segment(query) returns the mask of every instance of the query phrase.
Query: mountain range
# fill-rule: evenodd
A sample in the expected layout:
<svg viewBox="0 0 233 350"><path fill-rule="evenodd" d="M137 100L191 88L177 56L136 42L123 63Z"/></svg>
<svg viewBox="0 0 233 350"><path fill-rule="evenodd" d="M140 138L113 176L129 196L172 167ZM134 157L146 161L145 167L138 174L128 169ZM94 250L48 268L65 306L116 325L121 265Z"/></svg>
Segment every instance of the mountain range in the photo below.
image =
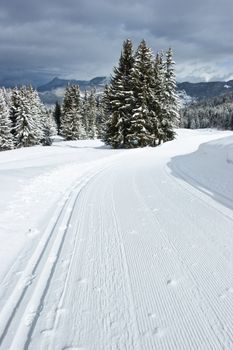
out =
<svg viewBox="0 0 233 350"><path fill-rule="evenodd" d="M72 84L78 84L82 92L85 90L90 90L91 88L95 88L99 94L103 91L105 85L109 82L110 78L108 77L96 77L90 80L73 80L61 79L57 77L52 80L46 84L38 87L39 94L44 103L48 104L52 104L63 99L65 89L67 85ZM228 92L233 92L233 80L231 80L226 82L222 81L210 82L203 82L195 83L185 82L177 83L177 88L180 96L185 102L189 102L193 100L201 100L212 97L217 96L224 94Z"/></svg>
<svg viewBox="0 0 233 350"><path fill-rule="evenodd" d="M102 76L100 77L96 77L90 80L61 79L56 77L47 83L37 87L40 97L43 102L48 105L52 105L57 101L61 102L64 96L65 88L70 84L79 84L81 92L95 88L98 93L102 93L105 85L110 81L110 77ZM194 100L202 100L204 99L222 95L229 92L233 92L233 80L226 81L205 82L194 83L186 82L177 82L177 89L180 97L184 104L189 103ZM7 87L7 84L3 84Z"/></svg>

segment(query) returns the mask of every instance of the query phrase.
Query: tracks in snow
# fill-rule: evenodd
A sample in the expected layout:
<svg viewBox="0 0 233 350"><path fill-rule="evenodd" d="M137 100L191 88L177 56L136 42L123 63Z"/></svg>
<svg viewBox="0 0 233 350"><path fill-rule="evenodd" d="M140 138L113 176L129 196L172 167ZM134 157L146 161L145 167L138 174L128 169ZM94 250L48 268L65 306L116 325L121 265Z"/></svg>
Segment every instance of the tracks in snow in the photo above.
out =
<svg viewBox="0 0 233 350"><path fill-rule="evenodd" d="M82 179L67 193L65 201L61 208L58 207L51 219L36 249L27 264L12 292L0 313L0 348L16 350L27 349L30 342L31 334L41 311L43 300L49 287L55 267L59 258L62 246L69 230L69 225L78 196L87 183L104 169L91 171Z"/></svg>

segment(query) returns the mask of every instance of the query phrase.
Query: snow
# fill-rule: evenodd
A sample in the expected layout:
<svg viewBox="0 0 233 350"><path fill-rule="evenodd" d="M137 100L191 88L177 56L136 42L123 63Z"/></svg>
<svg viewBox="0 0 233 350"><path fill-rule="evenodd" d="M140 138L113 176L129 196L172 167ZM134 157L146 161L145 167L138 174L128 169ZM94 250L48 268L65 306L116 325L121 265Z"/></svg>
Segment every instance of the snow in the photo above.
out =
<svg viewBox="0 0 233 350"><path fill-rule="evenodd" d="M179 129L176 140L164 144L158 147L128 150L112 150L99 141L84 141L56 142L50 147L37 146L0 153L0 241L0 349L90 349L94 350L111 349L233 349L233 277L232 273L233 257L233 132L212 130L189 130Z"/></svg>

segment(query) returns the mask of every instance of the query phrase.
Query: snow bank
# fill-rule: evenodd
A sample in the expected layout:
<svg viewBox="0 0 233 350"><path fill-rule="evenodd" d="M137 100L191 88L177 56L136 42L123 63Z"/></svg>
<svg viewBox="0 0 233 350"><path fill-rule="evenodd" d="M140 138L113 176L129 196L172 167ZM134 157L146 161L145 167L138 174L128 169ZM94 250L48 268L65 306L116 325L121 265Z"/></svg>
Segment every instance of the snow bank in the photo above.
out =
<svg viewBox="0 0 233 350"><path fill-rule="evenodd" d="M199 148L194 152L189 154L173 157L169 165L172 171L175 176L183 179L189 183L210 196L224 205L233 208L233 137L231 132L231 136L212 141L207 143L201 144Z"/></svg>

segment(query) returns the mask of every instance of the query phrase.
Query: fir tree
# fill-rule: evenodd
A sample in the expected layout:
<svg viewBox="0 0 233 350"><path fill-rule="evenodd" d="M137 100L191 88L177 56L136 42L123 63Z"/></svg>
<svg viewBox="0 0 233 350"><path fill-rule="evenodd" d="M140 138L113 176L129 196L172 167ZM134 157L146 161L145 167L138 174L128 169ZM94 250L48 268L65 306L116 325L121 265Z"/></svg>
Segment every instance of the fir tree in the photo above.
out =
<svg viewBox="0 0 233 350"><path fill-rule="evenodd" d="M163 142L173 139L175 134L173 128L179 124L179 101L176 92L176 85L174 69L174 63L172 59L172 52L169 48L166 58L166 63L163 59L163 54L158 54L155 61L152 51L143 39L133 57L132 52L132 44L128 39L124 44L118 67L114 69L114 73L109 86L105 88L104 97L104 108L106 115L106 120L104 140L106 144L108 144L115 148L126 147L134 147L155 146Z"/></svg>
<svg viewBox="0 0 233 350"><path fill-rule="evenodd" d="M178 97L176 91L176 81L174 69L174 65L172 49L170 47L166 55L166 62L165 81L165 85L166 107L166 114L161 121L164 134L164 138L163 141L167 141L173 139L175 135L173 128L179 126L180 113L179 115L180 106Z"/></svg>
<svg viewBox="0 0 233 350"><path fill-rule="evenodd" d="M147 47L145 40L142 40L137 50L135 55L133 68L131 70L131 75L130 77L131 85L133 88L133 94L131 98L133 108L131 117L127 132L127 140L130 147L143 147L152 144L152 138L151 131L152 127L151 120L151 110L154 98L152 89L153 85L154 74L153 67L153 57L151 49Z"/></svg>
<svg viewBox="0 0 233 350"><path fill-rule="evenodd" d="M104 104L104 99L103 97L99 97L97 100L96 106L97 110L96 115L96 124L97 134L97 138L102 139L103 139L106 132L105 126L107 121L108 115L106 112L105 103Z"/></svg>
<svg viewBox="0 0 233 350"><path fill-rule="evenodd" d="M104 139L106 143L110 145L115 148L128 147L127 133L129 126L129 120L132 114L132 84L130 76L134 61L133 56L132 42L128 39L123 43L123 47L118 66L114 68L114 72L109 86L105 96L106 108L109 114L109 117L106 126L106 131Z"/></svg>
<svg viewBox="0 0 233 350"><path fill-rule="evenodd" d="M11 131L11 123L9 109L5 100L4 96L4 92L0 89L0 151L9 150L14 148L13 139L13 137Z"/></svg>
<svg viewBox="0 0 233 350"><path fill-rule="evenodd" d="M155 92L154 107L155 114L156 116L155 123L153 123L153 133L156 140L157 137L157 143L159 144L166 139L166 128L164 128L164 120L166 120L168 112L167 109L166 96L165 73L165 65L163 59L163 52L159 52L156 56L154 67L154 75L155 79L154 94Z"/></svg>
<svg viewBox="0 0 233 350"><path fill-rule="evenodd" d="M36 105L35 96L31 88L22 87L18 90L16 102L14 106L15 125L14 130L14 137L15 143L17 148L22 147L26 147L35 145L39 144L42 136L41 129L39 123Z"/></svg>
<svg viewBox="0 0 233 350"><path fill-rule="evenodd" d="M56 101L54 112L53 117L54 115L54 119L56 123L57 129L57 134L60 135L61 129L61 107L58 101Z"/></svg>
<svg viewBox="0 0 233 350"><path fill-rule="evenodd" d="M10 117L12 124L12 133L14 137L15 135L15 130L17 114L20 106L21 97L20 96L20 91L16 86L12 91L11 97L10 110Z"/></svg>
<svg viewBox="0 0 233 350"><path fill-rule="evenodd" d="M80 91L78 85L69 85L66 89L62 107L62 119L61 123L62 133L66 140L77 140L86 138L86 134L84 128L83 118L81 114L81 108Z"/></svg>
<svg viewBox="0 0 233 350"><path fill-rule="evenodd" d="M87 137L91 139L95 139L97 135L96 120L97 108L96 103L96 99L95 90L92 89L90 92L88 97L87 98L87 104L86 113L85 117L87 121L87 127L86 131Z"/></svg>
<svg viewBox="0 0 233 350"><path fill-rule="evenodd" d="M87 118L88 110L88 95L87 90L85 90L84 95L82 101L81 113L83 117L83 126L85 131L86 137L88 137L89 123L88 116Z"/></svg>
<svg viewBox="0 0 233 350"><path fill-rule="evenodd" d="M52 143L52 137L56 135L57 133L57 125L54 119L54 115L51 110L46 110L45 117L44 115L43 122L43 135L42 144L45 146L50 146Z"/></svg>

